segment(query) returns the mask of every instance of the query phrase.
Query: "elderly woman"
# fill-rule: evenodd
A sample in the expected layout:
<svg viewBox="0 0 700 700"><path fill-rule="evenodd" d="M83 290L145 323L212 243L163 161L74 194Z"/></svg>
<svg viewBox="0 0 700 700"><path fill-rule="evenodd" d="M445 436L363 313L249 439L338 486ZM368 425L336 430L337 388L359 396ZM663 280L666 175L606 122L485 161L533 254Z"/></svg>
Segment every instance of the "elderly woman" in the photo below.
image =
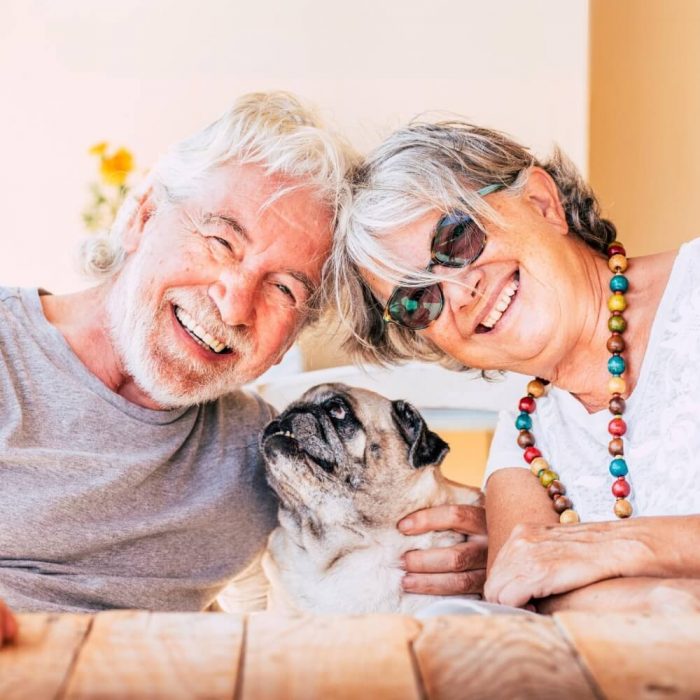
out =
<svg viewBox="0 0 700 700"><path fill-rule="evenodd" d="M514 606L534 604L543 611L567 608L643 610L695 606L700 598L700 332L700 240L685 245L676 251L629 259L612 223L601 217L595 196L568 159L558 150L548 162L539 162L528 150L501 133L459 122L435 124L416 123L391 135L353 175L353 197L339 229L333 261L335 291L355 349L370 361L395 362L418 358L459 369L506 370L533 376L514 411L501 414L487 465L486 506L490 548L485 598ZM415 571L436 571L427 559L415 560Z"/></svg>

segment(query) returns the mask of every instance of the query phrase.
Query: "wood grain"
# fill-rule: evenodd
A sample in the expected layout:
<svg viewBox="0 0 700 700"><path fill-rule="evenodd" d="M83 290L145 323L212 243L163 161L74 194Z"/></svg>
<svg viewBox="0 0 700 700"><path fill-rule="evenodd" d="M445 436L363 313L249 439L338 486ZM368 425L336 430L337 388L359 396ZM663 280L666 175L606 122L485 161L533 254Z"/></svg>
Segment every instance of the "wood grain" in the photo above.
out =
<svg viewBox="0 0 700 700"><path fill-rule="evenodd" d="M609 700L700 698L700 616L654 616L577 613L556 613L555 620L571 639L585 664L605 695Z"/></svg>
<svg viewBox="0 0 700 700"><path fill-rule="evenodd" d="M131 611L99 613L95 618L90 634L82 648L66 691L66 698L74 699L129 698L207 699L232 698L235 690L243 633L242 617L221 613L155 613Z"/></svg>
<svg viewBox="0 0 700 700"><path fill-rule="evenodd" d="M409 643L420 631L420 624L411 618L385 615L361 617L303 617L291 618L264 613L248 616L241 697L245 700L285 699L294 700L369 698L373 700L418 700L421 696L412 665Z"/></svg>
<svg viewBox="0 0 700 700"><path fill-rule="evenodd" d="M19 625L19 637L15 643L0 650L0 697L4 700L34 700L57 697L68 676L76 655L82 643L92 619L90 615L48 614L19 614L17 618Z"/></svg>
<svg viewBox="0 0 700 700"><path fill-rule="evenodd" d="M516 699L527 698L588 699L596 697L569 646L552 621L547 617L503 616L489 616L440 617L424 620L424 628L412 646L429 700L455 700L463 698L501 698Z"/></svg>

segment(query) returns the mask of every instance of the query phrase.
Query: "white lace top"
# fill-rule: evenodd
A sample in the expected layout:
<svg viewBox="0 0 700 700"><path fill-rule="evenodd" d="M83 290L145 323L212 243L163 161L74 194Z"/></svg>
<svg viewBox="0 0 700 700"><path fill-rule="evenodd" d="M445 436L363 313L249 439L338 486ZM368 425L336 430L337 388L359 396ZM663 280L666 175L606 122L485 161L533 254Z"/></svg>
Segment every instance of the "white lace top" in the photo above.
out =
<svg viewBox="0 0 700 700"><path fill-rule="evenodd" d="M634 515L683 515L700 513L700 238L681 246L654 321L637 385L628 400L624 418L628 427L624 442ZM543 456L560 476L582 521L612 520L614 499L611 490L613 478L607 469L611 459L607 447L610 437L606 427L612 417L607 409L591 414L569 393L552 387L547 396L537 400L532 431ZM497 469L517 466L529 468L516 441L518 432L514 425L516 410L501 412L488 461L485 480Z"/></svg>

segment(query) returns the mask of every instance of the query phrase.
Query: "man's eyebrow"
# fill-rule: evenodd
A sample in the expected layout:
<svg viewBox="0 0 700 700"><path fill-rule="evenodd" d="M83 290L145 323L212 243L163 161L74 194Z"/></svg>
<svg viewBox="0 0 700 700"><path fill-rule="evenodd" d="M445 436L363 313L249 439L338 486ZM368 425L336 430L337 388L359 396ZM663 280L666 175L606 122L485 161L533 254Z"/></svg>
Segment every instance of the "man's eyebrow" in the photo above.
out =
<svg viewBox="0 0 700 700"><path fill-rule="evenodd" d="M250 237L247 230L235 217L224 214L212 214L207 215L206 220L219 220L230 226L235 231L248 242L250 242Z"/></svg>

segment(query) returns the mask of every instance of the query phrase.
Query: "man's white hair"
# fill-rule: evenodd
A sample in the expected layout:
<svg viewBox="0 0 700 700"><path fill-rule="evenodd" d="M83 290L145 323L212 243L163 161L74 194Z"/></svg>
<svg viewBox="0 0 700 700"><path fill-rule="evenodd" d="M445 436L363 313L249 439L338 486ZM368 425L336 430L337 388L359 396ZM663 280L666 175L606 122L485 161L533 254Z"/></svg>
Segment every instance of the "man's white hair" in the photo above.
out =
<svg viewBox="0 0 700 700"><path fill-rule="evenodd" d="M292 95L284 92L245 94L219 119L200 131L171 147L156 163L140 185L131 192L121 207L109 232L105 235L91 236L84 241L80 249L81 271L94 278L109 278L122 268L126 255L122 242L123 233L137 210L142 195L150 189L157 204L177 202L194 196L206 182L208 174L231 161L262 166L269 175L280 175L294 183L279 190L276 197L298 186L311 187L335 216L346 191L345 176L353 158L352 151L346 143L335 134L324 129L315 114Z"/></svg>

